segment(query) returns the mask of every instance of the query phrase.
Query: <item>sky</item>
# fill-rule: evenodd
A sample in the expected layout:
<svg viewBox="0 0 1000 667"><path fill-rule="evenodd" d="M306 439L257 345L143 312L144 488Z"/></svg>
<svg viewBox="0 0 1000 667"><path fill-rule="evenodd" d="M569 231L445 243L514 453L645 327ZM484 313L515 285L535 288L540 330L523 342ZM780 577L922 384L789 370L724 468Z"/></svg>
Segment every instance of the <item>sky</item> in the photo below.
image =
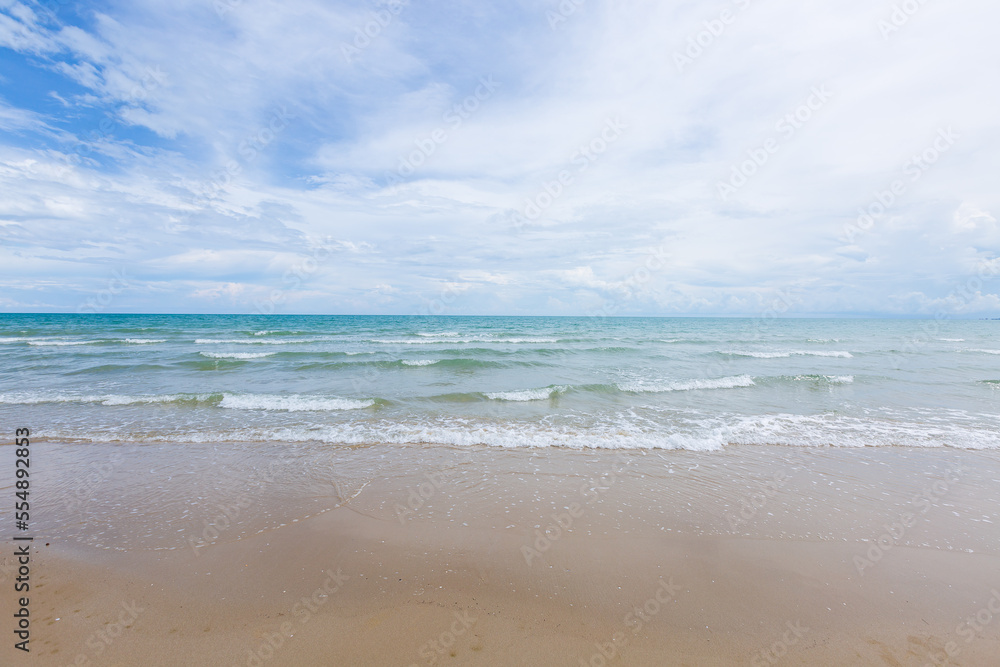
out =
<svg viewBox="0 0 1000 667"><path fill-rule="evenodd" d="M433 314L650 316L713 315L1000 317L1000 165L998 4L990 0L718 0L370 1L268 0L137 0L106 2L0 0L0 312Z"/></svg>

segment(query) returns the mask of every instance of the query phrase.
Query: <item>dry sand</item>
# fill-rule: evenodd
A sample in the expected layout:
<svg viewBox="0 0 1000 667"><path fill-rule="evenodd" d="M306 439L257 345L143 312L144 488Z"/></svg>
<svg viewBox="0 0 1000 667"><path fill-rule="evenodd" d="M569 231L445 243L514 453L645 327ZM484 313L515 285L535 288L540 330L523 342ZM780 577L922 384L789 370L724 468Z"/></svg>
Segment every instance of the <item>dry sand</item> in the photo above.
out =
<svg viewBox="0 0 1000 667"><path fill-rule="evenodd" d="M10 532L0 562L2 618L7 618L0 663L39 665L617 665L855 665L1000 665L1000 612L1000 556L1000 456L991 452L895 448L853 450L732 447L720 452L504 451L420 447L286 448L276 466L258 445L98 446L35 444L39 466L37 496L51 495L33 531L30 655L14 650ZM125 451L79 501L82 472L109 461L116 451Z"/></svg>

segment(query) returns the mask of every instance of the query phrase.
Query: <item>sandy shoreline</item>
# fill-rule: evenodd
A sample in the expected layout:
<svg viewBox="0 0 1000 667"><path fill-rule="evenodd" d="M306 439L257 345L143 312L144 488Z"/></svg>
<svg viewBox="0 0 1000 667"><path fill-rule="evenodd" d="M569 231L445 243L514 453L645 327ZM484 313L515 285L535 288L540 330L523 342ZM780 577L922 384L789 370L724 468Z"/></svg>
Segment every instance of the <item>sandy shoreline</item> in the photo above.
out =
<svg viewBox="0 0 1000 667"><path fill-rule="evenodd" d="M32 650L28 663L5 644L4 664L128 664L481 665L932 664L932 657L956 665L987 665L1000 653L1000 622L989 609L1000 605L1000 521L997 502L1000 456L991 452L942 449L877 448L860 450L736 447L717 452L510 451L383 447L286 450L279 466L260 446L183 445L187 464L176 463L178 447L38 444L39 494L58 500L43 512L33 555ZM80 480L63 475L69 463L100 469L107 475L76 504ZM11 619L13 594L3 595L3 617ZM115 451L129 452L108 468ZM11 563L6 548L0 568Z"/></svg>

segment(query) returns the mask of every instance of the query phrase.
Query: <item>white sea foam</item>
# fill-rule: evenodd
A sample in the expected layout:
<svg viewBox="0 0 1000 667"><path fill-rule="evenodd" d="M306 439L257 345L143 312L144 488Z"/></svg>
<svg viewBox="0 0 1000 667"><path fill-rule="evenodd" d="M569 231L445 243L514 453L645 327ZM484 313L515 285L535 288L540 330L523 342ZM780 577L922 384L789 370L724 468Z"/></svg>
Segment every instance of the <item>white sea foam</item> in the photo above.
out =
<svg viewBox="0 0 1000 667"><path fill-rule="evenodd" d="M567 387L563 386L556 386L516 391L496 392L485 393L487 397L494 400L521 402L540 400L547 399L566 391Z"/></svg>
<svg viewBox="0 0 1000 667"><path fill-rule="evenodd" d="M962 338L940 338L937 340L941 341L950 342L963 342L966 340Z"/></svg>
<svg viewBox="0 0 1000 667"><path fill-rule="evenodd" d="M155 344L167 342L166 339L139 339L127 338L122 341L126 344Z"/></svg>
<svg viewBox="0 0 1000 667"><path fill-rule="evenodd" d="M849 384L854 382L854 376L850 375L846 375L842 376L825 376L828 381L835 384Z"/></svg>
<svg viewBox="0 0 1000 667"><path fill-rule="evenodd" d="M513 344L536 343L555 343L559 340L551 338L503 338L481 337L475 337L471 338L445 338L415 339L373 339L369 342L380 344L416 345L427 344L468 344L472 343L489 344Z"/></svg>
<svg viewBox="0 0 1000 667"><path fill-rule="evenodd" d="M758 358L787 358L793 356L811 356L841 358L853 358L852 353L845 351L789 351L785 352L771 351L729 351L721 353L733 356L740 356Z"/></svg>
<svg viewBox="0 0 1000 667"><path fill-rule="evenodd" d="M976 352L994 355L1000 355L1000 350L986 349L971 349L967 351Z"/></svg>
<svg viewBox="0 0 1000 667"><path fill-rule="evenodd" d="M287 411L291 412L306 411L331 411L352 410L366 408L374 405L374 400L357 400L316 396L291 395L287 396L255 394L245 394L241 395L225 394L218 407L245 410Z"/></svg>
<svg viewBox="0 0 1000 667"><path fill-rule="evenodd" d="M454 337L461 335L457 332L417 332L415 335L425 337Z"/></svg>
<svg viewBox="0 0 1000 667"><path fill-rule="evenodd" d="M221 344L258 344L281 345L319 342L314 339L206 339L200 338L193 341L198 345Z"/></svg>
<svg viewBox="0 0 1000 667"><path fill-rule="evenodd" d="M141 404L167 403L185 399L201 401L208 400L213 394L186 395L178 394L146 395L93 395L69 394L46 392L22 392L9 394L0 394L0 404L30 405L52 403L92 403L113 406Z"/></svg>
<svg viewBox="0 0 1000 667"><path fill-rule="evenodd" d="M749 375L742 375L711 379L704 379L667 382L653 382L641 380L619 383L615 385L622 391L637 393L658 393L676 391L742 388L756 385Z"/></svg>
<svg viewBox="0 0 1000 667"><path fill-rule="evenodd" d="M205 352L203 351L199 353L205 357L221 359L228 359L245 360L262 358L271 356L277 353L272 352L256 353L221 353Z"/></svg>
<svg viewBox="0 0 1000 667"><path fill-rule="evenodd" d="M32 346L71 346L95 344L101 341L88 340L86 341L73 341L51 340L34 340L27 343Z"/></svg>
<svg viewBox="0 0 1000 667"><path fill-rule="evenodd" d="M403 365L412 366L427 366L432 365L438 363L438 360L403 360L402 363Z"/></svg>
<svg viewBox="0 0 1000 667"><path fill-rule="evenodd" d="M913 421L913 415L883 415L867 418L849 417L835 414L801 415L782 413L773 415L717 415L701 419L669 420L657 425L626 416L607 419L587 427L562 426L532 422L473 421L451 417L442 417L402 421L387 419L371 420L348 420L338 423L308 426L298 425L214 430L201 428L183 429L171 434L168 440L200 442L299 442L314 441L348 445L373 443L522 448L564 447L578 449L682 449L707 451L742 445L779 445L799 447L846 447L851 448L889 446L924 447L950 447L966 449L1000 449L1000 434L995 424L985 423L981 415L972 424ZM162 434L122 433L118 436L102 432L93 434L95 441L164 439ZM67 431L64 437L77 438L88 436L77 431ZM62 431L56 431L51 436L62 437Z"/></svg>
<svg viewBox="0 0 1000 667"><path fill-rule="evenodd" d="M212 395L207 394L196 397L180 395L175 394L173 395L156 395L142 396L114 395L98 397L85 397L93 400L88 400L85 402L96 402L110 406L142 404L169 403L186 398L198 400L204 400Z"/></svg>

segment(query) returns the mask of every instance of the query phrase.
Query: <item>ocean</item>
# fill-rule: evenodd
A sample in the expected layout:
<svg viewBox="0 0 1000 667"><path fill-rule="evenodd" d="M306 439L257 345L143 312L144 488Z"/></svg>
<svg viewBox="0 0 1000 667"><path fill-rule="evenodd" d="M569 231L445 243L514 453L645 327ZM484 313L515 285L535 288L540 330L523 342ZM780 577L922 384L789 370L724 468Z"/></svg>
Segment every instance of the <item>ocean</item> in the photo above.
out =
<svg viewBox="0 0 1000 667"><path fill-rule="evenodd" d="M0 315L0 415L9 428L30 426L34 438L56 442L283 443L447 445L507 448L716 449L746 445L861 447L900 446L1000 449L1000 321L947 320L498 317L132 315L15 315Z"/></svg>

